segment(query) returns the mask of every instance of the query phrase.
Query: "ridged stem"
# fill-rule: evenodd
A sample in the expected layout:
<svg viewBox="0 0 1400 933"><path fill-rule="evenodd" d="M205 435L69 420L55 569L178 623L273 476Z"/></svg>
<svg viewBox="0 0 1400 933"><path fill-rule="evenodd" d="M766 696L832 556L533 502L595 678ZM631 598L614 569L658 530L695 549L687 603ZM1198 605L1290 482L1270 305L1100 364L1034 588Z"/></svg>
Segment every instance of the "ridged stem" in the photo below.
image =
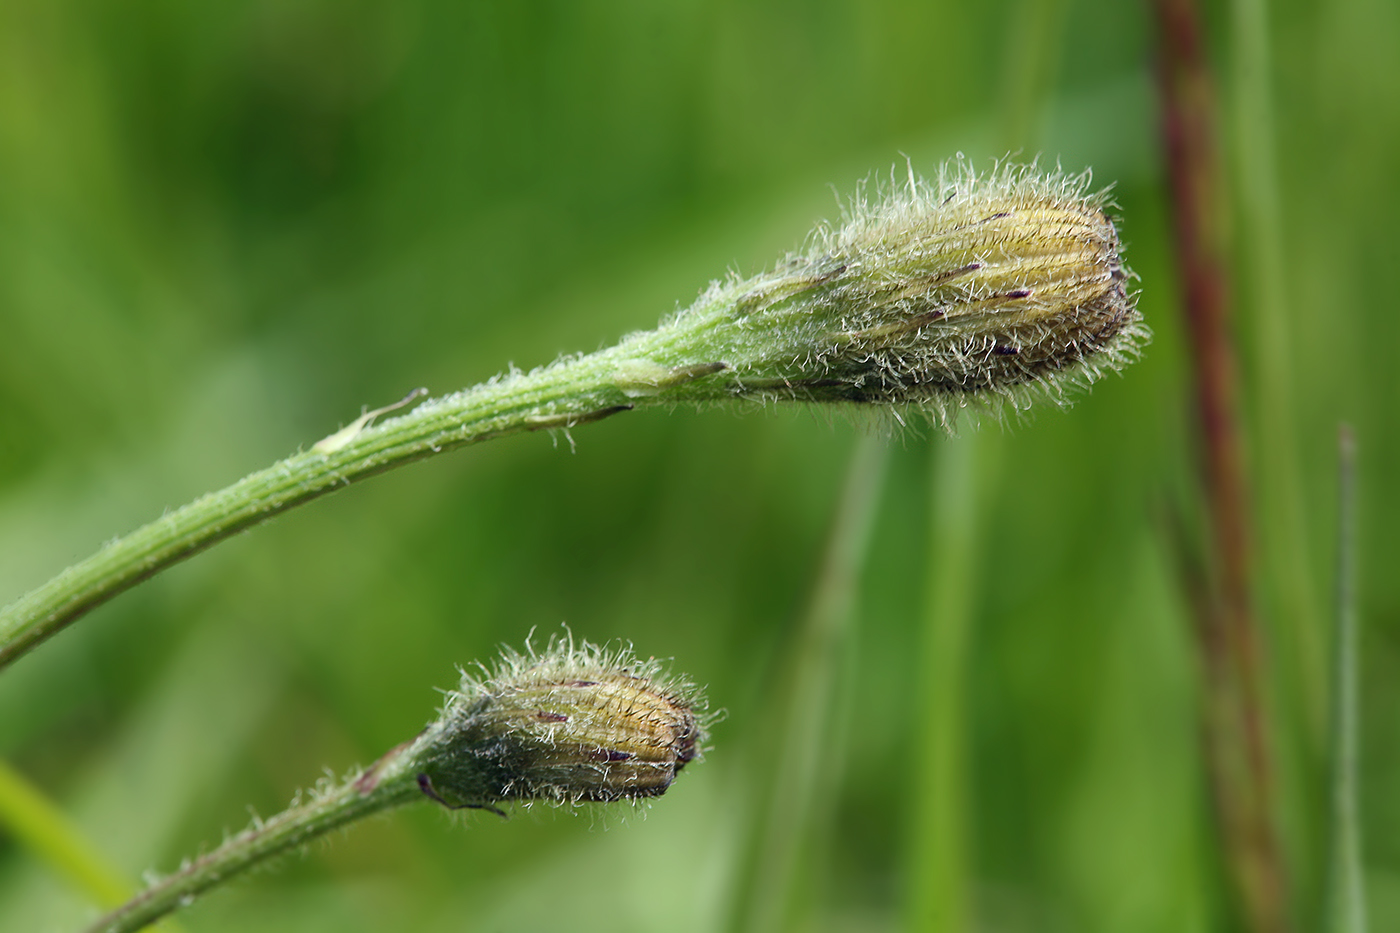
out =
<svg viewBox="0 0 1400 933"><path fill-rule="evenodd" d="M374 766L304 804L293 807L230 838L217 849L188 863L179 871L158 882L88 927L85 933L131 933L190 903L201 893L273 857L303 845L330 831L383 810L423 797L413 768L396 767L402 749L395 749Z"/></svg>
<svg viewBox="0 0 1400 933"><path fill-rule="evenodd" d="M857 199L844 227L818 229L803 254L790 254L769 273L713 284L695 304L652 331L631 335L610 349L508 377L431 402L371 429L365 416L306 450L123 537L0 612L0 668L117 593L232 534L351 482L459 446L518 431L571 427L645 404L705 403L740 398L924 408L937 418L970 402L991 404L1046 395L1059 399L1064 387L1087 384L1131 359L1148 336L1129 294L1116 231L1084 177L1043 176L1032 167L1003 166L982 180L960 165L933 184L913 178L873 204Z"/></svg>
<svg viewBox="0 0 1400 933"><path fill-rule="evenodd" d="M686 384L713 374L702 367L673 369L650 360L669 357L673 335L663 329L590 356L573 359L527 374L515 375L427 403L410 413L343 437L344 431L212 494L208 494L114 541L0 611L0 670L92 609L164 569L273 516L365 478L461 446L524 431L567 429L647 403L672 404L689 399Z"/></svg>
<svg viewBox="0 0 1400 933"><path fill-rule="evenodd" d="M260 863L360 818L425 797L451 809L486 809L505 815L496 804L535 801L575 804L656 798L665 792L683 766L699 759L707 736L703 697L686 679L663 676L655 659L640 660L628 647L609 648L574 640L567 630L539 652L528 646L525 655L507 650L494 669L481 668L480 676L465 674L432 724L340 784L314 792L310 800L253 826L149 888L90 927L86 933L130 933L189 903L204 891Z"/></svg>

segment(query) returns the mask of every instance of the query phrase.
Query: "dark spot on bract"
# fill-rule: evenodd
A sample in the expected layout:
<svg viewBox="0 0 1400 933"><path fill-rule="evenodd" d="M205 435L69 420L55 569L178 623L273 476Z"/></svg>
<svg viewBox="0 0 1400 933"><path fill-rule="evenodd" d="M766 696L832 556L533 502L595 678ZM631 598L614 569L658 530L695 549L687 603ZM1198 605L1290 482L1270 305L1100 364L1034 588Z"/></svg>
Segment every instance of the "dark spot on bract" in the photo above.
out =
<svg viewBox="0 0 1400 933"><path fill-rule="evenodd" d="M979 261L972 261L960 267L941 273L933 275L929 280L930 284L935 285L945 283L979 270L983 268L983 263Z"/></svg>
<svg viewBox="0 0 1400 933"><path fill-rule="evenodd" d="M618 762L631 760L637 756L633 753L615 749L601 748L597 748L586 754L589 759L600 762Z"/></svg>

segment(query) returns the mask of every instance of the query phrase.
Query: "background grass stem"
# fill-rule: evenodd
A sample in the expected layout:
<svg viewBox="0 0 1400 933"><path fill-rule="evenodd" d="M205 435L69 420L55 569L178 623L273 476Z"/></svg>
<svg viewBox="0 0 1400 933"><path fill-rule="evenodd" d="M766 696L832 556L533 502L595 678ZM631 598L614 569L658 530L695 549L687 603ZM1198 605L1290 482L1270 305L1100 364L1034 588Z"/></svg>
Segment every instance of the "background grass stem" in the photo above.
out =
<svg viewBox="0 0 1400 933"><path fill-rule="evenodd" d="M811 847L820 813L830 812L839 756L838 683L847 667L841 660L850 646L858 585L871 539L889 455L887 438L867 433L855 445L802 624L784 654L786 665L782 681L787 687L772 694L780 698L779 741L763 803L747 857L735 861L740 866L735 929L743 931L780 931L792 928L797 892L816 862Z"/></svg>
<svg viewBox="0 0 1400 933"><path fill-rule="evenodd" d="M1332 647L1329 848L1323 929L1329 933L1367 933L1367 919L1361 842L1358 783L1359 734L1358 629L1356 598L1356 493L1355 478L1356 450L1354 434L1348 424L1339 428L1338 517L1336 580L1336 611Z"/></svg>
<svg viewBox="0 0 1400 933"><path fill-rule="evenodd" d="M1234 157L1231 175L1238 229L1235 238L1242 283L1235 298L1246 324L1251 358L1252 438L1259 462L1269 466L1253 472L1262 569L1267 575L1268 609L1280 628L1280 660L1287 663L1286 700L1297 705L1299 733L1308 752L1320 751L1324 713L1323 639L1320 633L1315 576L1309 554L1304 491L1300 477L1294 411L1298 402L1289 291L1284 270L1282 235L1285 225L1279 194L1267 0L1231 0L1231 97L1229 142Z"/></svg>
<svg viewBox="0 0 1400 933"><path fill-rule="evenodd" d="M979 563L979 502L994 479L987 475L989 438L970 432L934 448L928 545L931 565L925 577L924 614L918 642L918 694L914 701L920 733L914 772L922 776L923 787L910 803L911 815L906 828L905 929L919 933L957 933L973 928L972 882L974 877L971 814L975 812L966 731L966 692Z"/></svg>
<svg viewBox="0 0 1400 933"><path fill-rule="evenodd" d="M903 922L908 933L958 933L975 928L975 837L972 763L967 732L969 716L966 701L974 621L979 609L978 590L982 537L979 531L989 490L996 488L999 439L991 432L977 432L972 418L964 416L958 438L930 445L929 504L925 543L926 568L915 645L919 673L913 705L923 738L918 744L916 773L927 776L924 791L914 796L904 842ZM1012 18L1013 37L1004 60L997 133L1007 151L1023 152L1038 138L1047 89L1059 69L1066 8L1065 0L1022 0Z"/></svg>
<svg viewBox="0 0 1400 933"><path fill-rule="evenodd" d="M133 888L58 807L7 762L0 760L0 824L8 834L47 862L54 872L63 877L99 907L112 908L126 901ZM179 933L180 927L172 921L160 925L166 933Z"/></svg>
<svg viewBox="0 0 1400 933"><path fill-rule="evenodd" d="M1230 292L1225 270L1222 225L1224 214L1216 132L1216 90L1206 58L1205 38L1194 0L1157 0L1162 123L1184 318L1191 351L1194 409L1206 539L1207 570L1204 593L1196 600L1198 647L1202 659L1204 752L1210 774L1224 853L1247 928L1256 933L1281 933L1292 928L1285 864L1273 815L1275 786L1265 700L1265 658L1252 596L1250 519L1238 389L1238 364L1230 336Z"/></svg>

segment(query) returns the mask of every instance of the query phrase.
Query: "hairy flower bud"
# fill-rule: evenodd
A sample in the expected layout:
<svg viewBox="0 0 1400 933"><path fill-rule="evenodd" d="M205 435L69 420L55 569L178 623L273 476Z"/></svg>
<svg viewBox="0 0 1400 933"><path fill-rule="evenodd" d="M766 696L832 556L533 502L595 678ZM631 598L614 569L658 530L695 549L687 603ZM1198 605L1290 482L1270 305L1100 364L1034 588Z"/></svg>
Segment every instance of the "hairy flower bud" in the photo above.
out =
<svg viewBox="0 0 1400 933"><path fill-rule="evenodd" d="M686 683L662 677L658 662L637 660L628 650L609 651L586 643L576 648L571 638L553 639L541 654L508 652L496 668L477 677L464 673L460 688L450 693L442 714L407 753L417 760L422 791L450 806L493 807L497 802L543 800L563 802L609 801L657 796L665 792L679 770L702 753L704 718L696 691Z"/></svg>
<svg viewBox="0 0 1400 933"><path fill-rule="evenodd" d="M947 407L1046 392L1058 398L1066 385L1089 383L1133 358L1150 335L1135 308L1115 226L1105 212L1105 195L1088 192L1088 176L1045 175L1033 166L1005 166L981 179L958 163L932 183L914 177L874 199L856 198L839 228L819 228L806 248L760 276L717 283L659 331L635 337L633 369L622 368L638 396L682 382L681 393L693 397L746 397L921 407L941 416Z"/></svg>
<svg viewBox="0 0 1400 933"><path fill-rule="evenodd" d="M325 781L285 811L226 839L217 849L185 862L177 873L152 882L144 891L91 926L88 933L125 933L142 928L231 877L328 832L375 813L426 797L450 807L496 808L497 802L543 800L566 803L631 799L661 795L684 764L699 757L704 736L700 694L686 682L663 677L656 660L638 661L627 648L610 651L584 642L579 648L568 635L551 640L542 654L507 652L494 671L483 668L481 678L463 674L460 689L450 692L441 716L416 738L389 751L368 768L358 769L342 782Z"/></svg>

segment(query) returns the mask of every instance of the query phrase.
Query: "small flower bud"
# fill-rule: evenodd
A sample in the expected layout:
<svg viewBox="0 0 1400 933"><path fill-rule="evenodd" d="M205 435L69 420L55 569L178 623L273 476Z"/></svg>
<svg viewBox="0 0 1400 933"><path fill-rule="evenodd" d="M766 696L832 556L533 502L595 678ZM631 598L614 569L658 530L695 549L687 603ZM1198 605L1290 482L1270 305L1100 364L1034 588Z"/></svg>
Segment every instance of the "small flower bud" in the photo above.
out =
<svg viewBox="0 0 1400 933"><path fill-rule="evenodd" d="M660 330L619 346L637 377L623 389L639 398L666 385L663 375L642 379L644 358L656 374L693 374L685 393L694 398L743 397L921 407L940 418L948 407L1040 393L1059 397L1068 385L1087 384L1135 357L1150 335L1136 310L1114 225L1105 212L1106 195L1088 192L1088 175L1043 174L1034 166L1005 166L980 179L958 162L931 183L915 177L870 201L857 197L839 228L819 228L803 253L791 254L770 273L718 283Z"/></svg>
<svg viewBox="0 0 1400 933"><path fill-rule="evenodd" d="M140 929L229 878L326 833L377 812L427 797L447 806L495 809L495 803L508 800L571 803L643 798L663 794L680 768L701 755L705 720L700 693L683 681L662 677L656 660L638 661L627 648L610 651L584 642L579 648L570 636L551 640L542 654L507 652L493 672L482 667L482 678L463 674L460 689L451 692L439 718L414 739L394 748L371 765L338 783L327 781L283 812L225 840L218 848L184 864L178 872L158 881L89 928L89 933L120 933Z"/></svg>
<svg viewBox="0 0 1400 933"><path fill-rule="evenodd" d="M627 650L610 651L585 643L576 648L571 638L553 639L542 654L508 652L496 668L478 677L464 673L461 688L450 693L440 718L415 743L409 754L418 761L422 790L450 807L491 807L502 801L586 802L641 798L662 795L684 765L700 756L704 737L704 717L697 692L686 683L662 678L655 660L640 661Z"/></svg>

